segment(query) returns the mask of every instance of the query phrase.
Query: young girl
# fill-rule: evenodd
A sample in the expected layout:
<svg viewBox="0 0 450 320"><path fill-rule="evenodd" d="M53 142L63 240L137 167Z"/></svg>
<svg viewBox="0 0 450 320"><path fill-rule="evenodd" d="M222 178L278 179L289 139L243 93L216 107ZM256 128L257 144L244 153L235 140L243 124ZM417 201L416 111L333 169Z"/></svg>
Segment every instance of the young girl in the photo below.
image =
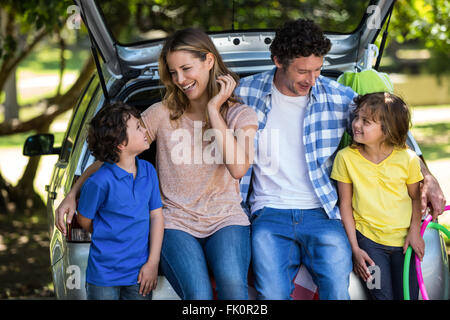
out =
<svg viewBox="0 0 450 320"><path fill-rule="evenodd" d="M209 274L210 269L215 280L218 299L248 299L247 277L250 260L250 223L240 204L239 180L247 171L252 160L253 141L257 128L257 117L253 109L239 103L233 93L238 78L227 69L212 41L206 33L197 29L187 29L176 32L165 41L159 60L159 75L167 91L162 101L151 106L140 115L147 130L150 143L157 140L156 166L159 177L165 227L161 256L161 269L181 299L213 299L213 294ZM98 164L94 163L79 179L57 211L57 225L60 230L64 230L63 218L66 211L70 212L75 205L74 199L85 176L93 172Z"/></svg>
<svg viewBox="0 0 450 320"><path fill-rule="evenodd" d="M398 97L389 93L375 93L356 97L355 117L352 123L353 139L352 145L338 152L334 164L331 177L338 181L338 186L341 217L351 245L354 259L354 270L366 281L374 281L368 287L373 299L403 299L402 284L404 255L409 244L422 261L424 253L424 242L420 234L420 225L421 219L419 182L423 179L418 158L414 152L406 148L406 139L410 124L410 115L407 105ZM418 286L413 263L411 263L410 277L411 297L418 298ZM372 274L379 279L372 279L371 271L377 271ZM375 267L372 270L368 266Z"/></svg>

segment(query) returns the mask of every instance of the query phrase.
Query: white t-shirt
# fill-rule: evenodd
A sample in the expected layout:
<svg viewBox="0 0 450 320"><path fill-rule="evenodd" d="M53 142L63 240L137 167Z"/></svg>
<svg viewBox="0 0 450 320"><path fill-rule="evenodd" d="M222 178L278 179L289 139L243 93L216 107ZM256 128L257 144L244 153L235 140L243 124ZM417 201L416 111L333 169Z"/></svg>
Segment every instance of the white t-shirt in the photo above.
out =
<svg viewBox="0 0 450 320"><path fill-rule="evenodd" d="M283 95L272 85L272 108L268 115L265 128L257 132L258 137L253 168L254 173L252 179L253 191L249 198L252 213L266 206L281 209L309 209L321 207L321 203L315 194L314 189L309 177L305 156L304 142L302 138L304 119L309 96L298 96L294 97Z"/></svg>

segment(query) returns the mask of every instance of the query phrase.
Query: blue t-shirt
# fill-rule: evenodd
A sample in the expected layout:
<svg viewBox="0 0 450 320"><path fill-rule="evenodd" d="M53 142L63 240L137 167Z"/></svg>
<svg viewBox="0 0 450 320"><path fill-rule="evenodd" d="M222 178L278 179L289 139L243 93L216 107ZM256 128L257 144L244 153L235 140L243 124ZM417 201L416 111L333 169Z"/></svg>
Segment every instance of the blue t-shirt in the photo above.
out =
<svg viewBox="0 0 450 320"><path fill-rule="evenodd" d="M100 169L89 177L82 187L78 208L79 213L85 217L93 220L93 230L86 275L86 281L91 284L99 286L124 286L136 284L140 268L147 262L149 251L149 237L150 211L162 207L158 180L156 170L149 162L136 158L137 172L136 177L114 164L105 162Z"/></svg>

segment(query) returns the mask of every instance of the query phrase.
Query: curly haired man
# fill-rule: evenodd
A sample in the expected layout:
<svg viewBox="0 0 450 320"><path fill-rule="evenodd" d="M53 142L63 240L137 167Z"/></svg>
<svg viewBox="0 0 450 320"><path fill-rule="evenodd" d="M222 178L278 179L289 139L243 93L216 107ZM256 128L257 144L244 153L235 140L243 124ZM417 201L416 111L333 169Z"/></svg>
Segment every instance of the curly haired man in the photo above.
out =
<svg viewBox="0 0 450 320"><path fill-rule="evenodd" d="M253 75L242 79L235 93L258 113L259 129L256 135L254 163L240 183L243 206L250 211L252 224L252 262L258 299L290 299L294 288L294 278L301 263L305 265L318 287L320 299L349 299L349 276L352 269L352 252L341 221L336 187L330 178L332 166L341 138L346 130L350 133L353 100L357 95L353 90L321 75L324 58L331 48L330 41L313 21L301 19L287 22L278 30L270 47L271 55L275 67L270 71ZM429 187L442 193L435 179L430 179ZM423 176L429 174L423 165Z"/></svg>

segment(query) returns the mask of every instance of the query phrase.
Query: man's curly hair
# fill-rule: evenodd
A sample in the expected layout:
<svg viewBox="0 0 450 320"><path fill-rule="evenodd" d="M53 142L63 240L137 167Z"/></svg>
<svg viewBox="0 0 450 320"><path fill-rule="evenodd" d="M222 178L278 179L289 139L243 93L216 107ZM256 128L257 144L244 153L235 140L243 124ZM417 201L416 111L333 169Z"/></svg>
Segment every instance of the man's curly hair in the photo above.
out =
<svg viewBox="0 0 450 320"><path fill-rule="evenodd" d="M313 54L316 56L321 57L325 56L329 51L331 47L331 42L324 34L320 27L311 20L305 19L297 19L299 20L288 21L277 31L274 39L270 47L272 61L276 57L281 64L285 67L289 66L293 59L300 57L307 57Z"/></svg>
<svg viewBox="0 0 450 320"><path fill-rule="evenodd" d="M140 117L140 111L134 107L128 105L122 102L116 102L114 103L105 105L93 118L90 123L87 140L89 149L96 159L104 162L117 163L120 159L120 151L118 148L119 144L128 144L127 129L127 121L133 116L139 119Z"/></svg>

